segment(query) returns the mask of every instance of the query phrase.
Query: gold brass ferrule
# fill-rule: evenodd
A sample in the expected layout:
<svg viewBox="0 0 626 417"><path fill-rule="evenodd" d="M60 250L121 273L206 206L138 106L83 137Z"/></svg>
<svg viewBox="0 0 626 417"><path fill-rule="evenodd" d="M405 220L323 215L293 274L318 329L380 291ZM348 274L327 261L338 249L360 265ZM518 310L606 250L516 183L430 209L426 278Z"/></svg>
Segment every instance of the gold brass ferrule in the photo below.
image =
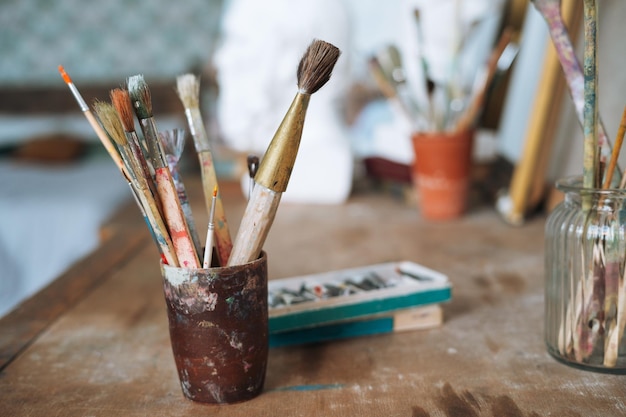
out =
<svg viewBox="0 0 626 417"><path fill-rule="evenodd" d="M298 92L269 145L255 176L255 182L262 185L271 190L277 192L285 192L293 169L301 138L306 113L311 95L306 93Z"/></svg>

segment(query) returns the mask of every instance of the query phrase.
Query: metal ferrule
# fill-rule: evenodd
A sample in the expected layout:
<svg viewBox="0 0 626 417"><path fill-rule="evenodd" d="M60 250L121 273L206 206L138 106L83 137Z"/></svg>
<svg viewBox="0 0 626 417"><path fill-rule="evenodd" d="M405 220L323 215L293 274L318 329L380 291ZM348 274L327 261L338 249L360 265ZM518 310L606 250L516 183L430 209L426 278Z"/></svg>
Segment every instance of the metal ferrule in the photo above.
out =
<svg viewBox="0 0 626 417"><path fill-rule="evenodd" d="M290 176L295 162L301 138L306 113L311 95L306 93L298 92L285 116L277 130L260 164L257 172L255 176L255 182L262 185L271 190L277 192L282 192L286 191Z"/></svg>

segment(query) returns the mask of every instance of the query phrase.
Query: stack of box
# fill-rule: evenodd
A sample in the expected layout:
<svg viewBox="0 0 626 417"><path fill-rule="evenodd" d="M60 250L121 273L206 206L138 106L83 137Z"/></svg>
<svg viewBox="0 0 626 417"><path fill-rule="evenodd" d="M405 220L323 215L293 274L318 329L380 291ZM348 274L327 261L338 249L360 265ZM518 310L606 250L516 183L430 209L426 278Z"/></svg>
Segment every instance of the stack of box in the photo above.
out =
<svg viewBox="0 0 626 417"><path fill-rule="evenodd" d="M447 277L443 274L412 262L391 262L352 269L347 269L311 275L269 281L269 317L270 347L275 347L313 343L370 335L430 328L440 326L444 320L441 304L451 299L451 286Z"/></svg>

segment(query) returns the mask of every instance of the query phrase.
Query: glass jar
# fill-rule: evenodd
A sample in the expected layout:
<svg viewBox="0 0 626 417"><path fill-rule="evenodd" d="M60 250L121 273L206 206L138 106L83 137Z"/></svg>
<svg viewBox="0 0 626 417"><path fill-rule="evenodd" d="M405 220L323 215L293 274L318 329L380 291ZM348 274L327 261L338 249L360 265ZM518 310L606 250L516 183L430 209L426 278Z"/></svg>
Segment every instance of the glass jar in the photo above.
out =
<svg viewBox="0 0 626 417"><path fill-rule="evenodd" d="M626 322L626 288L624 284L624 263L626 252L626 190L618 189L603 190L583 188L581 178L575 177L558 180L556 187L565 194L564 200L548 217L545 228L545 340L549 353L558 360L579 368L615 373L626 373L626 345L623 335Z"/></svg>

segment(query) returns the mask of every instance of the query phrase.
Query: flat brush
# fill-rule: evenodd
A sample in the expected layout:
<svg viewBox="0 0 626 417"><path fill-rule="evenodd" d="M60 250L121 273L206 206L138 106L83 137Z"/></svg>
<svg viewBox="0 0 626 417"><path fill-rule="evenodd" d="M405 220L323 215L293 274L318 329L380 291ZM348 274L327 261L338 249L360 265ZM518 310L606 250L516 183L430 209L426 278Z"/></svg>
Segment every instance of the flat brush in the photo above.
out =
<svg viewBox="0 0 626 417"><path fill-rule="evenodd" d="M237 265L249 262L258 257L274 219L282 194L286 189L295 161L301 138L306 112L311 95L320 89L329 80L340 53L339 49L332 44L319 40L314 40L304 54L298 66L297 73L298 91L262 159L255 177L255 186L243 216L228 264Z"/></svg>
<svg viewBox="0 0 626 417"><path fill-rule="evenodd" d="M185 74L177 77L177 93L184 107L188 125L194 141L194 146L199 160L206 207L209 212L212 205L212 191L218 184L217 177L213 161L213 157L208 137L202 119L199 106L200 85L198 77L192 74ZM216 231L215 238L218 258L221 266L226 264L232 249L232 241L221 197L218 193L215 204Z"/></svg>
<svg viewBox="0 0 626 417"><path fill-rule="evenodd" d="M142 75L136 75L128 78L128 89L136 115L139 120L141 128L148 146L149 156L155 171L157 190L163 209L164 215L174 246L181 268L199 268L201 265L187 225L171 174L166 164L162 149L158 137L158 131L152 113L151 93Z"/></svg>
<svg viewBox="0 0 626 417"><path fill-rule="evenodd" d="M121 157L130 175L131 188L134 192L138 205L156 243L164 263L171 266L177 266L178 262L174 252L172 242L155 203L154 198L147 185L147 182L143 175L143 171L139 163L133 155L118 114L112 104L101 102L97 102L95 105L96 112L104 128L109 135L116 143L120 152Z"/></svg>
<svg viewBox="0 0 626 417"><path fill-rule="evenodd" d="M93 115L89 107L67 73L62 65L58 65L58 69L63 79L68 86L79 106L81 110L95 132L101 142L111 157L118 168L123 174L127 180L129 180L128 173L120 156L111 142L111 140Z"/></svg>

